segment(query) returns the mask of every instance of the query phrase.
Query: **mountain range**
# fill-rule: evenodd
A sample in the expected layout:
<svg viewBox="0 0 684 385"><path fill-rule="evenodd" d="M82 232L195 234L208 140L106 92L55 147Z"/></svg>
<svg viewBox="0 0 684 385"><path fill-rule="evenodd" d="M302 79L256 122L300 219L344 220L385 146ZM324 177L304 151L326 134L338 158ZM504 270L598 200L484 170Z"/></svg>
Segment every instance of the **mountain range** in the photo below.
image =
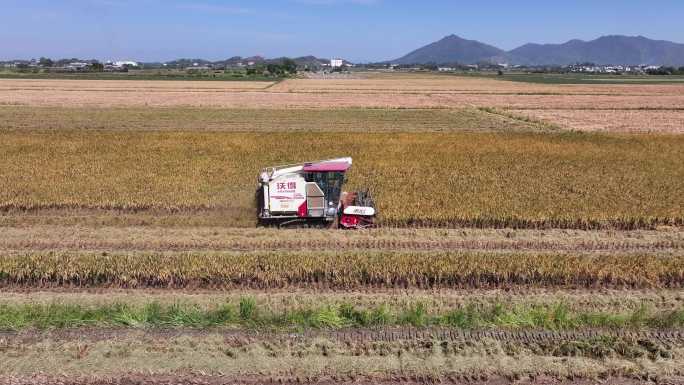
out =
<svg viewBox="0 0 684 385"><path fill-rule="evenodd" d="M287 58L283 57L267 59L261 56L255 56L247 57L235 56L224 60L212 61L204 59L177 59L172 61L168 61L164 63L144 63L151 66L155 65L159 66L162 64L172 68L182 68L191 67L196 64L200 66L213 65L211 66L219 67L234 66L240 63L244 64L251 63L265 64L276 63L280 63ZM297 65L313 68L319 67L325 64L329 64L331 60L327 59L318 58L314 56L303 56L294 58L293 59Z"/></svg>
<svg viewBox="0 0 684 385"><path fill-rule="evenodd" d="M427 45L391 62L398 64L426 64L430 63L443 64L473 64L485 62L498 63L507 63L515 65L566 65L578 63L594 63L598 65L651 65L684 66L684 45L668 41L650 39L640 36L608 35L591 41L573 40L560 44L540 44L530 43L508 51L474 40L468 40L451 34L436 42Z"/></svg>

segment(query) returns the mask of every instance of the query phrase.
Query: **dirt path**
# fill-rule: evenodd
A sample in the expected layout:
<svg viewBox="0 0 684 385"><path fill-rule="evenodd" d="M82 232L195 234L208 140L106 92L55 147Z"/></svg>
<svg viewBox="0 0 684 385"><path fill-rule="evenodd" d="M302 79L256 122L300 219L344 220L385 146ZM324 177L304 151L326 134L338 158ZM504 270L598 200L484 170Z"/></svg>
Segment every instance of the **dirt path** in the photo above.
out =
<svg viewBox="0 0 684 385"><path fill-rule="evenodd" d="M15 332L11 331L0 331L0 340L4 345L21 344L34 344L44 340L57 341L99 341L137 338L158 340L185 337L197 338L211 336L221 338L232 346L237 347L261 342L276 341L298 341L324 339L347 343L389 342L394 343L405 341L416 341L461 342L490 340L502 342L533 343L572 341L579 341L593 339L616 339L647 340L673 344L684 344L684 329L642 330L616 329L587 329L563 331L541 330L464 330L449 328L386 327L373 329L361 329L357 328L336 330L324 330L308 329L302 332L278 332L220 329L147 329L141 330L122 328L88 328L62 329L43 331L32 329Z"/></svg>

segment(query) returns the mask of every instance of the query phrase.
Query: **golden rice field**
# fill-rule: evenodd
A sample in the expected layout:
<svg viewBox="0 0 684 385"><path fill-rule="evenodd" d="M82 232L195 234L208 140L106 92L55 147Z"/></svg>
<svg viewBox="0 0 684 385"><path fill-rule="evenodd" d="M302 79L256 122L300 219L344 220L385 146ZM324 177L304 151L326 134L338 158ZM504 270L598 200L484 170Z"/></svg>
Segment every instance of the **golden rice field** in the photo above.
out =
<svg viewBox="0 0 684 385"><path fill-rule="evenodd" d="M355 164L350 173L349 188L369 187L377 200L382 225L394 226L557 227L586 228L613 226L624 229L683 224L684 218L684 151L684 137L663 135L632 136L560 133L470 133L466 132L434 133L366 133L362 137L347 133L312 134L305 132L278 133L156 132L67 131L43 132L18 130L0 133L1 174L0 207L4 210L26 210L41 209L178 210L222 209L244 226L253 226L255 178L262 166L347 155L354 156Z"/></svg>
<svg viewBox="0 0 684 385"><path fill-rule="evenodd" d="M370 288L436 288L571 287L681 288L684 278L684 256L634 255L549 254L527 253L476 253L452 251L439 252L279 252L230 253L90 253L68 252L23 253L3 255L0 259L0 284L7 286L52 287L119 287L132 288L151 287L174 288L271 288L304 287L345 289Z"/></svg>
<svg viewBox="0 0 684 385"><path fill-rule="evenodd" d="M438 383L589 383L679 382L683 378L684 198L684 84L561 85L514 82L486 78L416 74L360 74L344 79L291 79L281 82L0 80L0 330L0 384L213 383ZM261 167L348 155L355 159L346 189L370 187L378 207L380 228L358 231L255 228L255 180Z"/></svg>

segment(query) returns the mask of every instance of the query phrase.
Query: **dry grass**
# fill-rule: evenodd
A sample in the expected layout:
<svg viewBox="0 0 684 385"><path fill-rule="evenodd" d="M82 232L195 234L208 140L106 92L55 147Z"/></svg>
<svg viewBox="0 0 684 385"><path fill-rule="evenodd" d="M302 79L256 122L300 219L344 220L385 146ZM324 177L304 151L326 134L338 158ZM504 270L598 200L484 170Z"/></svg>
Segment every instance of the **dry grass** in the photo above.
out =
<svg viewBox="0 0 684 385"><path fill-rule="evenodd" d="M12 287L115 287L136 288L155 287L178 288L263 288L312 287L351 289L363 287L378 288L428 288L583 287L617 287L640 288L664 287L681 288L684 283L684 256L649 254L585 254L432 252L281 252L228 253L205 252L183 253L79 253L75 252L53 253L49 252L6 254L0 257L0 284Z"/></svg>
<svg viewBox="0 0 684 385"><path fill-rule="evenodd" d="M255 177L262 166L346 155L354 156L355 165L350 174L349 188L369 186L378 201L382 223L389 225L422 225L496 227L561 227L584 228L615 226L625 229L682 223L684 165L681 136L600 136L596 135L513 133L506 134L462 133L368 133L362 138L342 133L311 135L307 133L276 133L265 135L257 133L145 132L95 132L85 135L80 131L36 132L11 131L0 134L0 164L0 179L5 185L0 191L0 207L6 210L60 209L159 210L222 209L237 225L254 226Z"/></svg>
<svg viewBox="0 0 684 385"><path fill-rule="evenodd" d="M550 308L560 303L570 311L580 313L630 313L643 309L654 312L667 312L684 308L684 289L616 290L607 289L587 290L531 289L517 291L497 289L441 290L426 290L412 289L390 290L375 289L359 291L332 291L316 289L260 290L242 290L222 292L156 289L108 289L96 290L4 292L0 300L0 305L76 305L86 307L99 307L117 304L139 307L154 303L166 306L177 304L192 306L205 310L228 304L237 305L245 298L253 299L256 307L275 313L281 313L295 309L316 309L350 304L361 309L376 309L385 305L390 312L400 312L420 305L429 313L442 314L471 305L483 309L502 304L515 307L546 306Z"/></svg>

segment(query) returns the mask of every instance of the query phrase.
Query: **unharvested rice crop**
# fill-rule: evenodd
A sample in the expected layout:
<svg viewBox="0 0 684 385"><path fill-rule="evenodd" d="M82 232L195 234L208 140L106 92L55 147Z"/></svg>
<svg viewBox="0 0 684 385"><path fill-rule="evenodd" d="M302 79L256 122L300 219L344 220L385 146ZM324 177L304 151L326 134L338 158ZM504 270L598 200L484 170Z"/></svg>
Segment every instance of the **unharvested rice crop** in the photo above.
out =
<svg viewBox="0 0 684 385"><path fill-rule="evenodd" d="M632 288L665 287L681 288L684 283L684 256L552 254L516 253L410 252L317 252L193 253L103 253L48 253L7 254L0 257L0 284L8 286L33 286L44 287L65 286L88 287L96 286L119 287L203 287L220 288L243 287L259 288L308 287L350 289L362 287L385 288L407 288L550 287L628 287Z"/></svg>
<svg viewBox="0 0 684 385"><path fill-rule="evenodd" d="M510 133L368 133L361 137L346 133L281 133L121 132L94 132L86 134L80 131L38 132L9 131L0 134L0 181L0 208L8 210L57 209L99 209L131 211L150 210L222 210L245 226L254 226L254 197L257 173L264 166L348 155L355 157L348 188L369 187L376 198L382 224L391 226L561 227L582 228L613 226L623 229L652 227L663 224L676 225L684 223L684 146L683 136Z"/></svg>

